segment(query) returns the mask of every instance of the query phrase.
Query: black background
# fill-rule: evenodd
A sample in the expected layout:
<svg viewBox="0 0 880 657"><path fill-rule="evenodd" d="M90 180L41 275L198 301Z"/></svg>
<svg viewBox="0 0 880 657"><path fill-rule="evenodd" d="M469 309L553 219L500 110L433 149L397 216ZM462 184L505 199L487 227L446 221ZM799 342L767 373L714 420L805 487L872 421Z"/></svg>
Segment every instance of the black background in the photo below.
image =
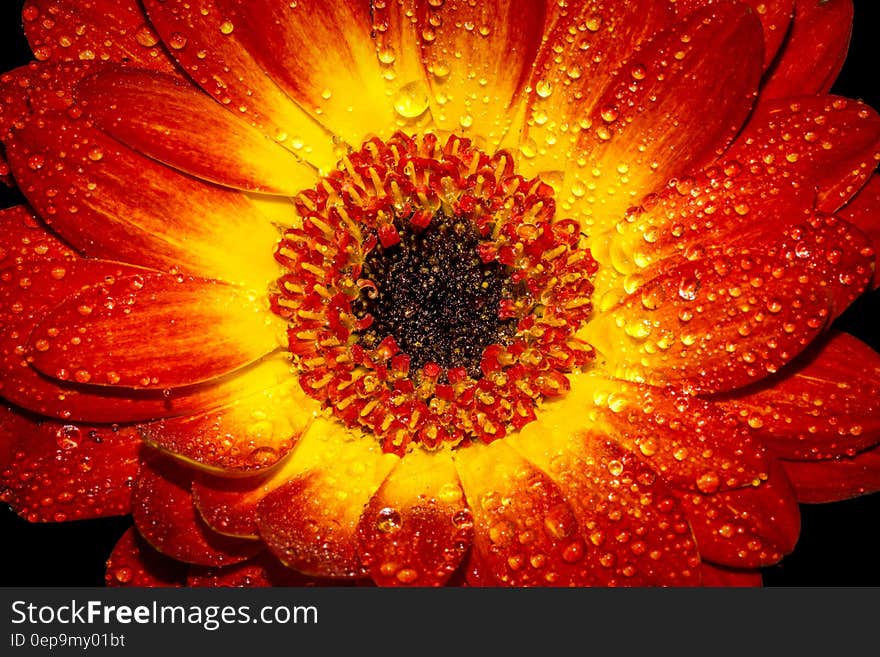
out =
<svg viewBox="0 0 880 657"><path fill-rule="evenodd" d="M839 503L802 507L802 533L795 551L780 563L764 570L764 583L768 586L880 586L880 541L876 528L880 522L880 494ZM131 522L123 518L81 521L75 523L34 525L22 521L4 505L0 505L0 537L4 555L0 567L0 586L98 586L103 584L104 561L118 538ZM880 44L876 33L879 27L877 0L855 0L855 21L849 58L832 92L853 98L859 98L880 110ZM11 69L30 60L30 52L21 30L20 12L21 0L0 0L0 71ZM880 351L880 295L880 291L864 295L838 321L838 327L855 334ZM17 193L0 185L0 208L21 202Z"/></svg>

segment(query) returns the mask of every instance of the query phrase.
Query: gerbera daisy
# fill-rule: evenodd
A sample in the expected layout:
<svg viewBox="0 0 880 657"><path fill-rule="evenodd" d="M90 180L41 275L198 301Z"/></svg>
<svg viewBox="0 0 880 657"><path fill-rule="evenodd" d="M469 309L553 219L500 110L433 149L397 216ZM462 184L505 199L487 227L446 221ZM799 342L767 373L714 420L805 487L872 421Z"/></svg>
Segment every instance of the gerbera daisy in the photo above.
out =
<svg viewBox="0 0 880 657"><path fill-rule="evenodd" d="M799 503L838 500L873 491L880 485L880 355L831 323L875 282L880 116L864 103L828 94L846 53L852 17L850 0L586 0L580 2L424 0L317 1L31 0L21 16L36 61L0 77L0 127L6 175L28 202L2 211L0 472L3 500L34 523L130 514L134 522L107 560L110 585L245 585L368 582L384 585L707 585L760 583L759 570L791 552L799 534Z"/></svg>

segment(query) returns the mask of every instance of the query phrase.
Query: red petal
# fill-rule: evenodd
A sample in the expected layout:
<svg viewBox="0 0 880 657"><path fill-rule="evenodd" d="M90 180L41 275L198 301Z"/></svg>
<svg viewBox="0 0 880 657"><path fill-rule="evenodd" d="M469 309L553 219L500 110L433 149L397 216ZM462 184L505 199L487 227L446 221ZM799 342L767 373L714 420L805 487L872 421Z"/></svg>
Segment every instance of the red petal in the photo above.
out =
<svg viewBox="0 0 880 657"><path fill-rule="evenodd" d="M106 577L107 586L114 587L182 587L186 581L187 565L169 558L150 547L134 528L130 528L120 538L107 562Z"/></svg>
<svg viewBox="0 0 880 657"><path fill-rule="evenodd" d="M280 383L250 396L233 400L221 407L195 415L168 419L146 425L141 429L144 440L155 447L224 474L242 474L260 471L273 466L291 450L312 421L313 411L318 407L303 392L296 377L289 372L289 365L279 360L280 375L285 377Z"/></svg>
<svg viewBox="0 0 880 657"><path fill-rule="evenodd" d="M45 422L39 426L19 427L13 447L13 457L0 473L4 499L24 518L32 522L57 522L126 514L130 511L131 491L138 469L140 442L137 432L131 427L119 429L104 427Z"/></svg>
<svg viewBox="0 0 880 657"><path fill-rule="evenodd" d="M387 96L383 73L371 36L372 24L370 2L326 2L322 0L300 0L296 3L279 0L250 0L246 6L234 0L217 0L218 8L248 53L286 93L323 125L352 144L360 144L367 133L379 133L395 125L393 104Z"/></svg>
<svg viewBox="0 0 880 657"><path fill-rule="evenodd" d="M543 0L484 0L476 4L465 0L450 0L440 3L429 0L416 1L416 30L421 37L421 49L433 93L427 96L431 101L434 120L441 129L464 133L472 126L496 145L507 130L528 78L532 64L541 42L547 2Z"/></svg>
<svg viewBox="0 0 880 657"><path fill-rule="evenodd" d="M240 40L241 30L219 6L217 0L203 0L196 5L186 0L144 0L144 5L155 28L165 43L172 45L171 54L196 83L222 105L317 166L327 169L336 163L331 136L289 97L285 94L246 49Z"/></svg>
<svg viewBox="0 0 880 657"><path fill-rule="evenodd" d="M461 485L448 453L431 454L417 449L401 459L368 504L360 520L358 530L361 562L367 567L374 582L381 586L439 586L444 584L457 569L462 558L470 546L473 534L473 519L465 501Z"/></svg>
<svg viewBox="0 0 880 657"><path fill-rule="evenodd" d="M589 325L585 338L607 357L609 370L615 377L661 385L682 385L699 393L731 390L770 375L797 355L862 291L871 274L871 254L862 236L845 223L827 216L790 229L781 242L766 241L746 246L709 247L689 259L654 268L658 275L639 286L634 279L628 284L636 289L617 304L605 308Z"/></svg>
<svg viewBox="0 0 880 657"><path fill-rule="evenodd" d="M33 417L5 404L0 404L0 469L0 476L4 481L7 477L6 470L13 462L18 446L25 437L39 433L39 424Z"/></svg>
<svg viewBox="0 0 880 657"><path fill-rule="evenodd" d="M192 475L184 468L169 460L151 455L142 462L137 485L134 491L132 502L134 522L141 534L155 549L177 560L204 566L217 566L235 564L250 558L261 550L262 546L256 541L221 536L208 529L196 514L190 489Z"/></svg>
<svg viewBox="0 0 880 657"><path fill-rule="evenodd" d="M277 346L271 323L245 290L211 280L180 277L146 271L142 274L122 276L79 291L51 311L38 325L30 337L34 367L53 378L91 384L160 389L187 385L214 379L255 361Z"/></svg>
<svg viewBox="0 0 880 657"><path fill-rule="evenodd" d="M305 574L321 577L351 578L367 574L358 555L358 524L367 504L399 458L382 452L372 437L353 437L338 423L326 422L310 430L294 451L285 467L289 468L292 476L288 482L265 495L258 505L258 525L261 538L284 564ZM324 428L328 433L321 435Z"/></svg>
<svg viewBox="0 0 880 657"><path fill-rule="evenodd" d="M272 256L279 233L244 194L200 182L144 157L116 142L83 120L72 119L65 113L48 112L32 119L7 142L7 154L19 186L37 212L74 247L89 256L114 259L159 269L182 271L261 286L279 274Z"/></svg>
<svg viewBox="0 0 880 657"><path fill-rule="evenodd" d="M337 580L325 580L307 577L284 566L270 555L263 553L248 561L223 568L209 568L194 566L190 567L186 586L197 587L227 587L244 588L285 586L283 587L297 587L339 585Z"/></svg>
<svg viewBox="0 0 880 657"><path fill-rule="evenodd" d="M834 96L820 96L778 99L763 102L752 115L747 126L724 156L747 167L769 165L777 169L777 185L780 177L786 185L805 186L807 192L816 194L815 207L824 212L833 212L846 203L865 183L875 170L880 156L880 115L862 102Z"/></svg>
<svg viewBox="0 0 880 657"><path fill-rule="evenodd" d="M755 10L762 23L764 35L764 68L769 67L788 32L789 25L793 17L795 0L740 0ZM701 7L711 4L716 0L675 0L674 6L679 14L686 15Z"/></svg>
<svg viewBox="0 0 880 657"><path fill-rule="evenodd" d="M77 87L77 95L86 111L106 133L139 152L205 180L229 187L265 193L292 196L314 183L316 172L312 167L302 163L292 154L179 77L147 71L122 69L114 67L86 80Z"/></svg>
<svg viewBox="0 0 880 657"><path fill-rule="evenodd" d="M865 234L872 246L875 257L875 264L873 280L874 289L880 287L880 269L877 265L876 259L880 251L880 175L875 174L849 203L837 212L838 216L857 226Z"/></svg>
<svg viewBox="0 0 880 657"><path fill-rule="evenodd" d="M61 260L75 257L76 253L49 231L40 220L35 217L26 206L20 205L0 210L0 268L6 269L33 260ZM4 303L3 311L9 311Z"/></svg>
<svg viewBox="0 0 880 657"><path fill-rule="evenodd" d="M158 42L158 38L148 25L140 3L134 0L27 0L22 13L25 32L36 59L59 61L95 60L133 63L139 66L159 70L173 71L173 65Z"/></svg>
<svg viewBox="0 0 880 657"><path fill-rule="evenodd" d="M826 459L844 455L850 456L880 442L880 355L856 338L844 333L833 333L818 349L757 387L718 399L717 403L742 423L752 427L777 456L790 459Z"/></svg>
<svg viewBox="0 0 880 657"><path fill-rule="evenodd" d="M762 444L750 435L749 431L737 426L710 402L657 388L611 380L599 382L591 379L587 384L593 392L593 401L599 413L595 420L609 429L608 435L626 450L641 455L650 467L676 488L704 492L711 492L750 485L766 475L770 463Z"/></svg>
<svg viewBox="0 0 880 657"><path fill-rule="evenodd" d="M763 584L762 575L759 570L740 570L727 568L707 563L701 563L702 581L703 587L761 587Z"/></svg>
<svg viewBox="0 0 880 657"><path fill-rule="evenodd" d="M761 100L805 94L825 93L831 88L844 63L849 45L853 19L853 0L797 0L795 4L795 16L790 32L779 57L765 82L761 92Z"/></svg>
<svg viewBox="0 0 880 657"><path fill-rule="evenodd" d="M582 190L595 190L583 198L593 204L585 212L593 218L587 222L614 221L630 206L674 176L714 158L716 149L723 148L741 126L751 107L761 71L761 25L751 11L740 3L719 3L691 14L687 19L654 37L629 59L601 95L586 121L591 127L580 132L577 138L578 148L588 156L570 161L568 177L579 182Z"/></svg>
<svg viewBox="0 0 880 657"><path fill-rule="evenodd" d="M735 568L755 568L775 563L793 550L800 531L800 514L794 490L782 470L776 465L769 478L758 486L744 488L707 495L684 493L680 498L692 526L701 557L705 560Z"/></svg>
<svg viewBox="0 0 880 657"><path fill-rule="evenodd" d="M880 491L880 447L875 447L851 457L841 457L833 460L813 461L779 461L794 486L798 501L805 503L822 503L839 501Z"/></svg>
<svg viewBox="0 0 880 657"><path fill-rule="evenodd" d="M586 433L584 429L586 399L573 387L576 394L562 398L561 403L545 404L540 419L505 440L558 485L576 516L586 548L583 563L586 580L595 585L665 585L690 586L699 583L699 557L685 517L666 482L632 454L597 433ZM581 391L588 395L588 385Z"/></svg>

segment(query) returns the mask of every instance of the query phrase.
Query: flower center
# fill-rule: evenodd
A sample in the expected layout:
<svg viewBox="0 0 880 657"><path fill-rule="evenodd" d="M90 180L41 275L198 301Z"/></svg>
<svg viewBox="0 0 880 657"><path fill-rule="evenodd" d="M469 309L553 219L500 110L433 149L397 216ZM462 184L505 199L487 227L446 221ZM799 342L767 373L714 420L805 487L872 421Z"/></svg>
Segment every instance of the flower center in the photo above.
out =
<svg viewBox="0 0 880 657"><path fill-rule="evenodd" d="M402 454L413 442L432 449L445 443L462 446L474 440L493 441L535 419L535 409L544 398L564 394L570 386L566 375L588 366L594 357L593 348L576 336L591 312L592 279L597 267L588 250L579 246L580 228L575 221L556 219L552 188L538 179L528 180L515 173L512 158L504 150L490 156L454 134L441 144L435 135L412 137L399 133L386 142L374 138L342 160L338 169L293 199L303 224L285 231L274 255L285 269L271 297L273 310L288 321L288 346L303 389L348 426L376 435L386 450Z"/></svg>
<svg viewBox="0 0 880 657"><path fill-rule="evenodd" d="M367 349L375 349L385 337L392 336L402 351L410 357L410 370L419 371L428 363L434 363L446 369L463 368L474 380L480 377L480 362L485 348L493 344L508 344L516 329L514 318L501 318L498 313L502 299L514 297L510 269L494 261L483 262L478 255L479 237L472 221L463 217L448 217L439 210L424 231L400 230L401 242L387 248L379 245L367 254L363 265L362 278L374 282L376 287L363 289L359 300L352 304L357 318L372 317L372 323L361 335L360 344Z"/></svg>

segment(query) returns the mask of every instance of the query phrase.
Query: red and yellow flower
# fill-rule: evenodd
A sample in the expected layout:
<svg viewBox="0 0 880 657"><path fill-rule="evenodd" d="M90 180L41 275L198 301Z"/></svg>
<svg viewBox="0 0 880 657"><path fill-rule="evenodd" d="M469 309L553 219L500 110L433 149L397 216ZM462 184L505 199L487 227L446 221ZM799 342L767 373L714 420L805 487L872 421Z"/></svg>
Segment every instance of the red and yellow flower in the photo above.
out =
<svg viewBox="0 0 880 657"><path fill-rule="evenodd" d="M828 327L876 278L880 117L863 103L827 94L845 56L853 13L851 0L586 0L564 3L529 0L348 0L340 2L253 0L27 0L22 21L36 61L0 77L0 126L7 174L28 202L2 211L0 250L3 337L0 341L2 496L21 516L38 523L131 513L135 523L108 560L109 584L252 585L368 581L381 585L705 585L761 583L758 570L791 552L799 533L798 503L839 500L880 488L880 356L856 338Z"/></svg>

